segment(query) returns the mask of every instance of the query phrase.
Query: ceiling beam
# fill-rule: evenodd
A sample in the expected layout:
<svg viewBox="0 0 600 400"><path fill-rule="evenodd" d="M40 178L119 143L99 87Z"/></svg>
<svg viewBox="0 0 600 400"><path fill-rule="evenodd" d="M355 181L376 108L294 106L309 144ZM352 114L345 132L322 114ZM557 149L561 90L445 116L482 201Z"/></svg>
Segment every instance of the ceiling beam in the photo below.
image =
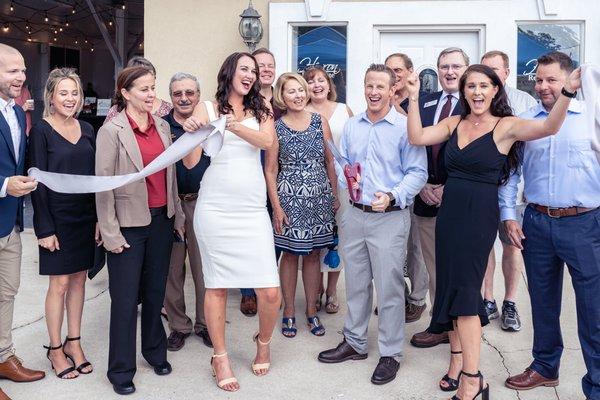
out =
<svg viewBox="0 0 600 400"><path fill-rule="evenodd" d="M94 6L91 0L85 0L96 23L112 56L115 63L117 67L117 69L121 69L123 66L123 62L121 57L112 42L109 34L103 22L98 15Z"/></svg>

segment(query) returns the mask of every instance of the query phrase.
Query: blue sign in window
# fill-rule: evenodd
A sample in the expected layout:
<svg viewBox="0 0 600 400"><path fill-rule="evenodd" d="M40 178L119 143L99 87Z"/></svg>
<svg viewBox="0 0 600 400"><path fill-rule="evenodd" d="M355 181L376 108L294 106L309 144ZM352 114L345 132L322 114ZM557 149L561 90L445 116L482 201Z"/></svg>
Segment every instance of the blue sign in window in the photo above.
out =
<svg viewBox="0 0 600 400"><path fill-rule="evenodd" d="M300 26L294 27L294 34L295 42L293 51L295 52L294 59L296 69L300 74L307 68L314 65L320 65L329 75L333 80L336 87L337 95L337 102L346 103L347 46L347 26L328 26Z"/></svg>
<svg viewBox="0 0 600 400"><path fill-rule="evenodd" d="M535 74L537 67L537 58L546 53L553 51L560 51L570 56L577 66L581 61L582 36L583 28L581 24L577 23L531 23L531 24L518 24L517 79L517 88L525 91L537 98L534 88L535 82Z"/></svg>

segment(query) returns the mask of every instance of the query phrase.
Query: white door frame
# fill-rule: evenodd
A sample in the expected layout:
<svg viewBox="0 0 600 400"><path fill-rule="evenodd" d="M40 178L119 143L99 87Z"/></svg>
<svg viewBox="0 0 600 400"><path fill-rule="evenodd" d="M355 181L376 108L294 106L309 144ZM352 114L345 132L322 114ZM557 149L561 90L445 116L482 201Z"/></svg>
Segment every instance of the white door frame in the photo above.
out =
<svg viewBox="0 0 600 400"><path fill-rule="evenodd" d="M478 57L477 62L479 61L479 57L483 54L483 50L486 46L485 27L484 25L464 25L459 25L377 25L373 26L373 60L385 61L381 57L380 50L382 33L400 33L431 32L435 33L448 32L454 33L461 32L477 33L478 37L479 54L473 56Z"/></svg>

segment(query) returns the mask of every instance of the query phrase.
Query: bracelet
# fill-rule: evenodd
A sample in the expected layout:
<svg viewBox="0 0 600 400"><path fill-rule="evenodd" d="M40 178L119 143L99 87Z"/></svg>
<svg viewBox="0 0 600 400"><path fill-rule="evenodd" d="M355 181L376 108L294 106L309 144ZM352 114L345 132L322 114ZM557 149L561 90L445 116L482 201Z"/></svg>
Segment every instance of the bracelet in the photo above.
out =
<svg viewBox="0 0 600 400"><path fill-rule="evenodd" d="M578 91L572 92L567 91L564 87L561 90L561 94L571 99L576 97Z"/></svg>

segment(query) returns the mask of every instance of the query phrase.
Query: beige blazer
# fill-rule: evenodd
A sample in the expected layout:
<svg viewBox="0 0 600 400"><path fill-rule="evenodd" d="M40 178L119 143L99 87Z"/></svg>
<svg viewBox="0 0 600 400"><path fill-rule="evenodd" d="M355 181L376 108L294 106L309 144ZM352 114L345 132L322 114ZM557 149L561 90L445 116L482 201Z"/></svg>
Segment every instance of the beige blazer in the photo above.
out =
<svg viewBox="0 0 600 400"><path fill-rule="evenodd" d="M96 193L96 207L99 227L105 247L109 252L127 243L120 230L121 227L137 227L149 225L151 221L145 178L111 191ZM107 176L128 174L137 172L143 169L143 160L135 136L124 110L115 117L101 127L97 134L95 170L97 176ZM169 218L175 215L175 227L180 229L184 224L184 216L178 194L175 165L170 165L167 169L166 175L167 181L167 214ZM172 144L169 124L161 118L152 116L165 148Z"/></svg>

